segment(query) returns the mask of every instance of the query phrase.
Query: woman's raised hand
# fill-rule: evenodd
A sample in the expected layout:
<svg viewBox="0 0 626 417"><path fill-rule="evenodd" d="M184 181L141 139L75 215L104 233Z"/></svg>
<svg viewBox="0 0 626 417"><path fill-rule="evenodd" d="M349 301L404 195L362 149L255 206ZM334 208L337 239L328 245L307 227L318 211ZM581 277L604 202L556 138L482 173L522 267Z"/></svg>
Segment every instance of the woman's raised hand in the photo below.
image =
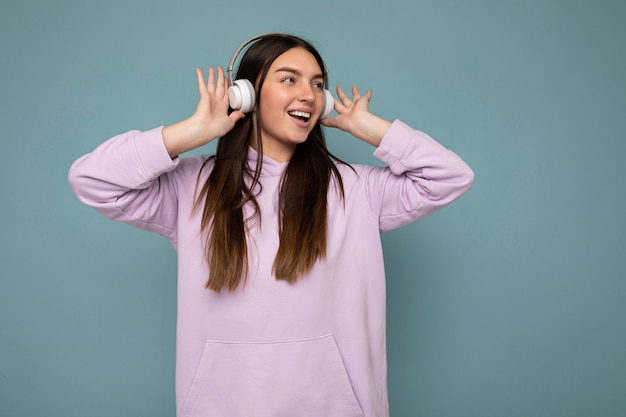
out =
<svg viewBox="0 0 626 417"><path fill-rule="evenodd" d="M355 85L352 89L353 98L351 99L346 95L340 85L336 89L339 100L335 100L334 110L339 114L334 117L320 120L321 124L325 126L337 128L347 132L360 139L377 147L391 124L391 123L369 112L369 104L372 94L370 89L363 96Z"/></svg>
<svg viewBox="0 0 626 417"><path fill-rule="evenodd" d="M237 121L246 115L238 110L228 114L228 83L222 68L218 67L217 72L211 67L208 71L208 78L206 83L201 69L196 69L199 96L199 100L194 114L187 119L163 129L163 137L166 148L170 156L174 157L188 151L204 145L232 130Z"/></svg>

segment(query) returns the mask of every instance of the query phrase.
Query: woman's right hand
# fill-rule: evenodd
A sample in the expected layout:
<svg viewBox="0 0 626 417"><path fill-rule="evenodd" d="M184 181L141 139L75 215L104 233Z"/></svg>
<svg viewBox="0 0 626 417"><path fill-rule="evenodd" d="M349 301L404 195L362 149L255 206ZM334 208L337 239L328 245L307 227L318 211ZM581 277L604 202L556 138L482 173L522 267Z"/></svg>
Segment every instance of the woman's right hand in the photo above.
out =
<svg viewBox="0 0 626 417"><path fill-rule="evenodd" d="M202 70L196 68L199 96L199 100L195 112L191 117L180 122L163 128L163 140L169 155L173 158L183 153L202 146L232 130L237 121L246 115L240 111L234 111L228 115L228 83L222 68L218 66L216 78L214 68L209 68L207 82L205 82Z"/></svg>

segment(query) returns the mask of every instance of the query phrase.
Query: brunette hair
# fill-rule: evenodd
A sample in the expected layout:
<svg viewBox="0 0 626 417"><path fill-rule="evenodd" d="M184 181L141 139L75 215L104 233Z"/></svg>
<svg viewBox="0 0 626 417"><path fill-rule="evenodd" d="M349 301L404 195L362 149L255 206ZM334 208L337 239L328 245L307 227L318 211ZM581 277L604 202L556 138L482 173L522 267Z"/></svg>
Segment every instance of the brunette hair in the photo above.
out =
<svg viewBox="0 0 626 417"><path fill-rule="evenodd" d="M195 202L195 209L203 205L201 230L206 236L205 255L209 268L209 275L206 288L219 292L223 289L234 291L248 274L248 251L246 236L250 222L261 221L260 207L255 197L261 192L260 177L263 157L259 108L260 92L271 64L283 53L293 48L303 48L314 56L324 74L326 85L327 77L324 62L316 49L308 42L295 36L284 34L271 34L260 39L247 50L241 59L236 78L249 80L255 86L257 110L248 114L236 124L232 130L218 140L216 154L206 160L197 178L210 160L214 165ZM342 199L344 195L342 178L334 162L344 163L330 153L326 146L323 130L318 120L305 142L298 144L281 178L279 196L279 246L273 265L273 273L277 279L293 283L309 271L317 260L325 258L326 254L328 209L327 198L330 182L334 179ZM257 142L258 152L255 170L250 169L247 162L248 149L254 137L258 138ZM246 204L253 208L253 216L245 219L243 208Z"/></svg>

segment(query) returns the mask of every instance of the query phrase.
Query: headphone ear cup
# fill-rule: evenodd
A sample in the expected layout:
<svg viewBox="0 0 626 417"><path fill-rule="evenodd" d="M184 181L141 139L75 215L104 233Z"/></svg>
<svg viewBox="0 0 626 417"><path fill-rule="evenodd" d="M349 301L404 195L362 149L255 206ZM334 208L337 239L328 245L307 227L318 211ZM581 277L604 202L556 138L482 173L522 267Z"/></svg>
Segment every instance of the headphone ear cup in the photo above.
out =
<svg viewBox="0 0 626 417"><path fill-rule="evenodd" d="M328 117L334 108L334 98L329 90L325 89L324 90L324 108L320 117L320 119L324 119Z"/></svg>
<svg viewBox="0 0 626 417"><path fill-rule="evenodd" d="M255 105L255 92L252 83L246 79L240 79L234 81L232 86L228 88L229 105L233 110L237 110L246 113L251 112Z"/></svg>

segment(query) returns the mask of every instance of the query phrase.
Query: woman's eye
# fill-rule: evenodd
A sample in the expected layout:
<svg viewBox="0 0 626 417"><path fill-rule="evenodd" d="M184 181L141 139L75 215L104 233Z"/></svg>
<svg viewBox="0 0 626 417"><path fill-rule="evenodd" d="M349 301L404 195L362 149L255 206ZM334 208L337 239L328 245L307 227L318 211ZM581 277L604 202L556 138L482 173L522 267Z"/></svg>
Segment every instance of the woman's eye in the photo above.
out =
<svg viewBox="0 0 626 417"><path fill-rule="evenodd" d="M282 82L287 83L293 83L295 81L293 77L284 77L282 80Z"/></svg>
<svg viewBox="0 0 626 417"><path fill-rule="evenodd" d="M317 82L319 83L315 83L314 82L313 87L319 89L323 89L323 83L321 82Z"/></svg>

